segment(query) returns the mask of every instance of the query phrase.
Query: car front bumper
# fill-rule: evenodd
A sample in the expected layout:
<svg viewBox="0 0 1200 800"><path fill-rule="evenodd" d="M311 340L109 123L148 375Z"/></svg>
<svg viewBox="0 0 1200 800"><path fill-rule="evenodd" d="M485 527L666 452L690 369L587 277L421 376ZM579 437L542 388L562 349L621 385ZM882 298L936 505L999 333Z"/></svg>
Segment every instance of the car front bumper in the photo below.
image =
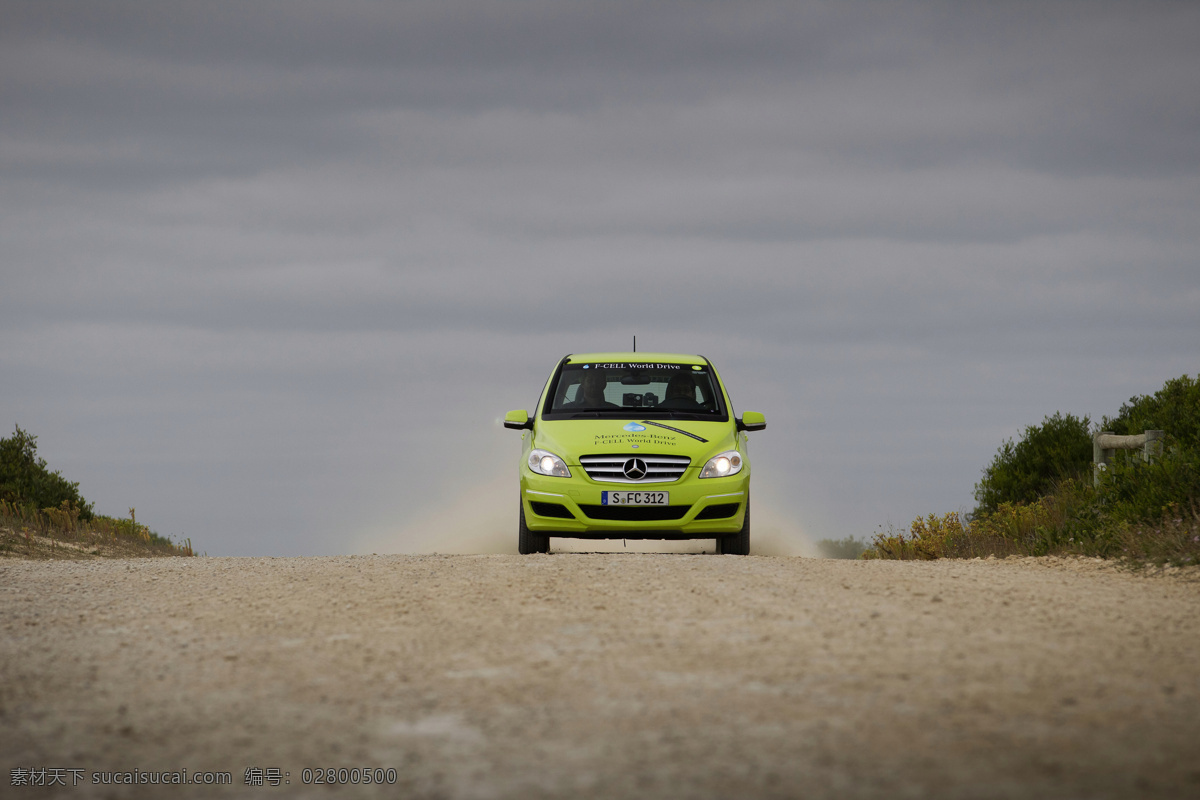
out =
<svg viewBox="0 0 1200 800"><path fill-rule="evenodd" d="M748 495L750 472L748 463L742 471L732 477L699 479L699 468L690 467L684 477L672 482L640 484L618 484L593 481L577 466L571 466L572 478L557 478L538 475L525 467L521 468L521 500L527 528L540 534L582 539L692 539L720 537L740 532L743 525ZM669 492L670 506L626 506L624 513L637 514L633 509L674 509L674 512L647 511L647 517L664 513L678 515L678 519L596 519L603 491L658 491ZM727 513L736 505L732 515L705 519L706 514Z"/></svg>

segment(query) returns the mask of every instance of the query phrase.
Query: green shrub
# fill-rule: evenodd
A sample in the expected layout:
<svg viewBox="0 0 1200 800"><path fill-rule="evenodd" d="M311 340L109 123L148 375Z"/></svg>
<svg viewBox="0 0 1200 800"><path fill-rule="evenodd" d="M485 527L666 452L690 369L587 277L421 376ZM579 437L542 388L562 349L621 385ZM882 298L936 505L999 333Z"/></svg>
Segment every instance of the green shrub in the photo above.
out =
<svg viewBox="0 0 1200 800"><path fill-rule="evenodd" d="M11 503L33 506L37 508L61 508L64 502L78 509L80 518L87 520L92 517L92 504L85 501L80 495L77 482L69 482L57 471L50 471L45 460L37 457L36 446L37 438L17 426L12 437L0 440L0 498Z"/></svg>
<svg viewBox="0 0 1200 800"><path fill-rule="evenodd" d="M978 504L977 513L995 512L1003 503L1032 503L1052 491L1056 483L1091 475L1093 451L1088 417L1077 418L1071 414L1046 416L1041 425L1027 426L1019 442L1009 439L1000 447L991 464L983 470L983 479L975 486L975 497Z"/></svg>
<svg viewBox="0 0 1200 800"><path fill-rule="evenodd" d="M1152 463L1143 463L1139 451L1133 453L1118 451L1117 456L1101 475L1099 486L1099 494L1107 514L1115 518L1134 523L1156 522L1176 509L1200 500L1200 461L1195 454L1178 447L1166 451Z"/></svg>
<svg viewBox="0 0 1200 800"><path fill-rule="evenodd" d="M1193 453L1200 451L1200 375L1195 380L1185 374L1179 378L1168 380L1161 390L1152 395L1145 395L1131 398L1120 410L1115 418L1103 418L1103 430L1110 430L1119 435L1135 435L1147 430L1163 430L1166 434L1166 444Z"/></svg>
<svg viewBox="0 0 1200 800"><path fill-rule="evenodd" d="M1163 430L1165 435L1163 453L1152 463L1144 463L1137 451L1120 451L1101 477L1100 490L1108 513L1117 518L1142 526L1161 523L1162 519L1177 517L1175 510L1189 507L1200 500L1200 380L1184 376L1170 380L1155 394L1131 398L1114 418L1104 418L1102 427L1120 435L1135 435L1147 430Z"/></svg>
<svg viewBox="0 0 1200 800"><path fill-rule="evenodd" d="M871 544L871 550L864 558L883 558L901 560L934 560L944 557L956 557L964 555L962 548L966 543L963 522L957 513L951 512L939 517L931 513L927 518L918 517L912 522L908 536L902 530L889 527L887 531L876 534Z"/></svg>
<svg viewBox="0 0 1200 800"><path fill-rule="evenodd" d="M987 555L1074 555L1127 558L1133 562L1184 565L1200 564L1200 378L1185 376L1168 381L1156 394L1131 398L1114 418L1103 418L1102 428L1120 435L1136 435L1148 430L1164 430L1164 451L1148 464L1140 451L1119 450L1094 486L1091 469L1092 442L1087 419L1057 413L1038 426L1028 426L1019 442L1005 441L975 490L979 506L969 520L953 515L918 517L907 532L890 530L876 536L866 557L917 559Z"/></svg>
<svg viewBox="0 0 1200 800"><path fill-rule="evenodd" d="M1037 556L1059 554L1070 554L1105 557L1114 554L1119 547L1120 532L1125 528L1121 521L1105 513L1100 497L1087 479L1070 479L1060 482L1045 496L1032 503L1003 503L996 511L977 514L970 524L969 533L974 538L983 541L1005 541L1008 553Z"/></svg>

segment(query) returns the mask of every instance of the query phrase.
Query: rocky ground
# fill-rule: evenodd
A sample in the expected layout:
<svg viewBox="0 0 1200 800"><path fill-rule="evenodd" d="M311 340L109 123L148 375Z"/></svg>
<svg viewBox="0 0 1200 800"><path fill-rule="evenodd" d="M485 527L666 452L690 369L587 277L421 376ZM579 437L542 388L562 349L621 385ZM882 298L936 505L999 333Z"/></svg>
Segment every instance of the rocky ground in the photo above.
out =
<svg viewBox="0 0 1200 800"><path fill-rule="evenodd" d="M6 797L161 797L161 785L105 785L106 773L228 772L234 785L184 787L183 797L332 796L307 770L347 769L341 795L419 798L863 798L1200 797L1200 576L1194 571L1134 573L1112 564L1084 560L1020 559L921 563L669 554L564 554L535 556L384 556L268 559L180 558L67 561L0 560L0 781ZM20 785L57 778L68 784L51 789ZM364 769L395 784L362 784Z"/></svg>

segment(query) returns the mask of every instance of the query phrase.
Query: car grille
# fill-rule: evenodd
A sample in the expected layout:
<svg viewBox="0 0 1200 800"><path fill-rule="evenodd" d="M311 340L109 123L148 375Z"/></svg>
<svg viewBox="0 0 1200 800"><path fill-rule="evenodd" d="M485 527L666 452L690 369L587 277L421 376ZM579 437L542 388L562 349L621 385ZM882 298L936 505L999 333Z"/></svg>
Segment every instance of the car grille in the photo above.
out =
<svg viewBox="0 0 1200 800"><path fill-rule="evenodd" d="M592 519L628 521L665 521L682 519L692 506L626 506L584 505L580 504L580 508L586 516Z"/></svg>
<svg viewBox="0 0 1200 800"><path fill-rule="evenodd" d="M616 454L612 455L586 455L580 457L580 463L590 478L596 481L616 483L655 483L675 481L682 477L690 462L690 458L683 456L628 454ZM626 473L626 466L635 459L645 465L645 476L631 478Z"/></svg>

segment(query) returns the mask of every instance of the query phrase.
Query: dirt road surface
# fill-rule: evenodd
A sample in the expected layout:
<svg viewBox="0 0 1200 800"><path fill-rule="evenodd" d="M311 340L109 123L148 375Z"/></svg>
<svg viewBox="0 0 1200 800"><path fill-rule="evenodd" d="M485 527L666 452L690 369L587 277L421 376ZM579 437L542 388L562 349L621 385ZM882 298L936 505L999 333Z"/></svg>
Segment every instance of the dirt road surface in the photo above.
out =
<svg viewBox="0 0 1200 800"><path fill-rule="evenodd" d="M268 559L201 558L0 563L0 747L5 797L84 797L722 798L1200 798L1200 584L1195 573L1138 575L1094 561L1041 559L911 563L730 556L607 553L518 556L386 556ZM110 772L136 780L187 769L189 779L208 771L231 773L232 786L104 785ZM317 770L344 768L357 785L312 785ZM19 785L40 768L68 783L52 789ZM363 769L396 783L363 785Z"/></svg>

